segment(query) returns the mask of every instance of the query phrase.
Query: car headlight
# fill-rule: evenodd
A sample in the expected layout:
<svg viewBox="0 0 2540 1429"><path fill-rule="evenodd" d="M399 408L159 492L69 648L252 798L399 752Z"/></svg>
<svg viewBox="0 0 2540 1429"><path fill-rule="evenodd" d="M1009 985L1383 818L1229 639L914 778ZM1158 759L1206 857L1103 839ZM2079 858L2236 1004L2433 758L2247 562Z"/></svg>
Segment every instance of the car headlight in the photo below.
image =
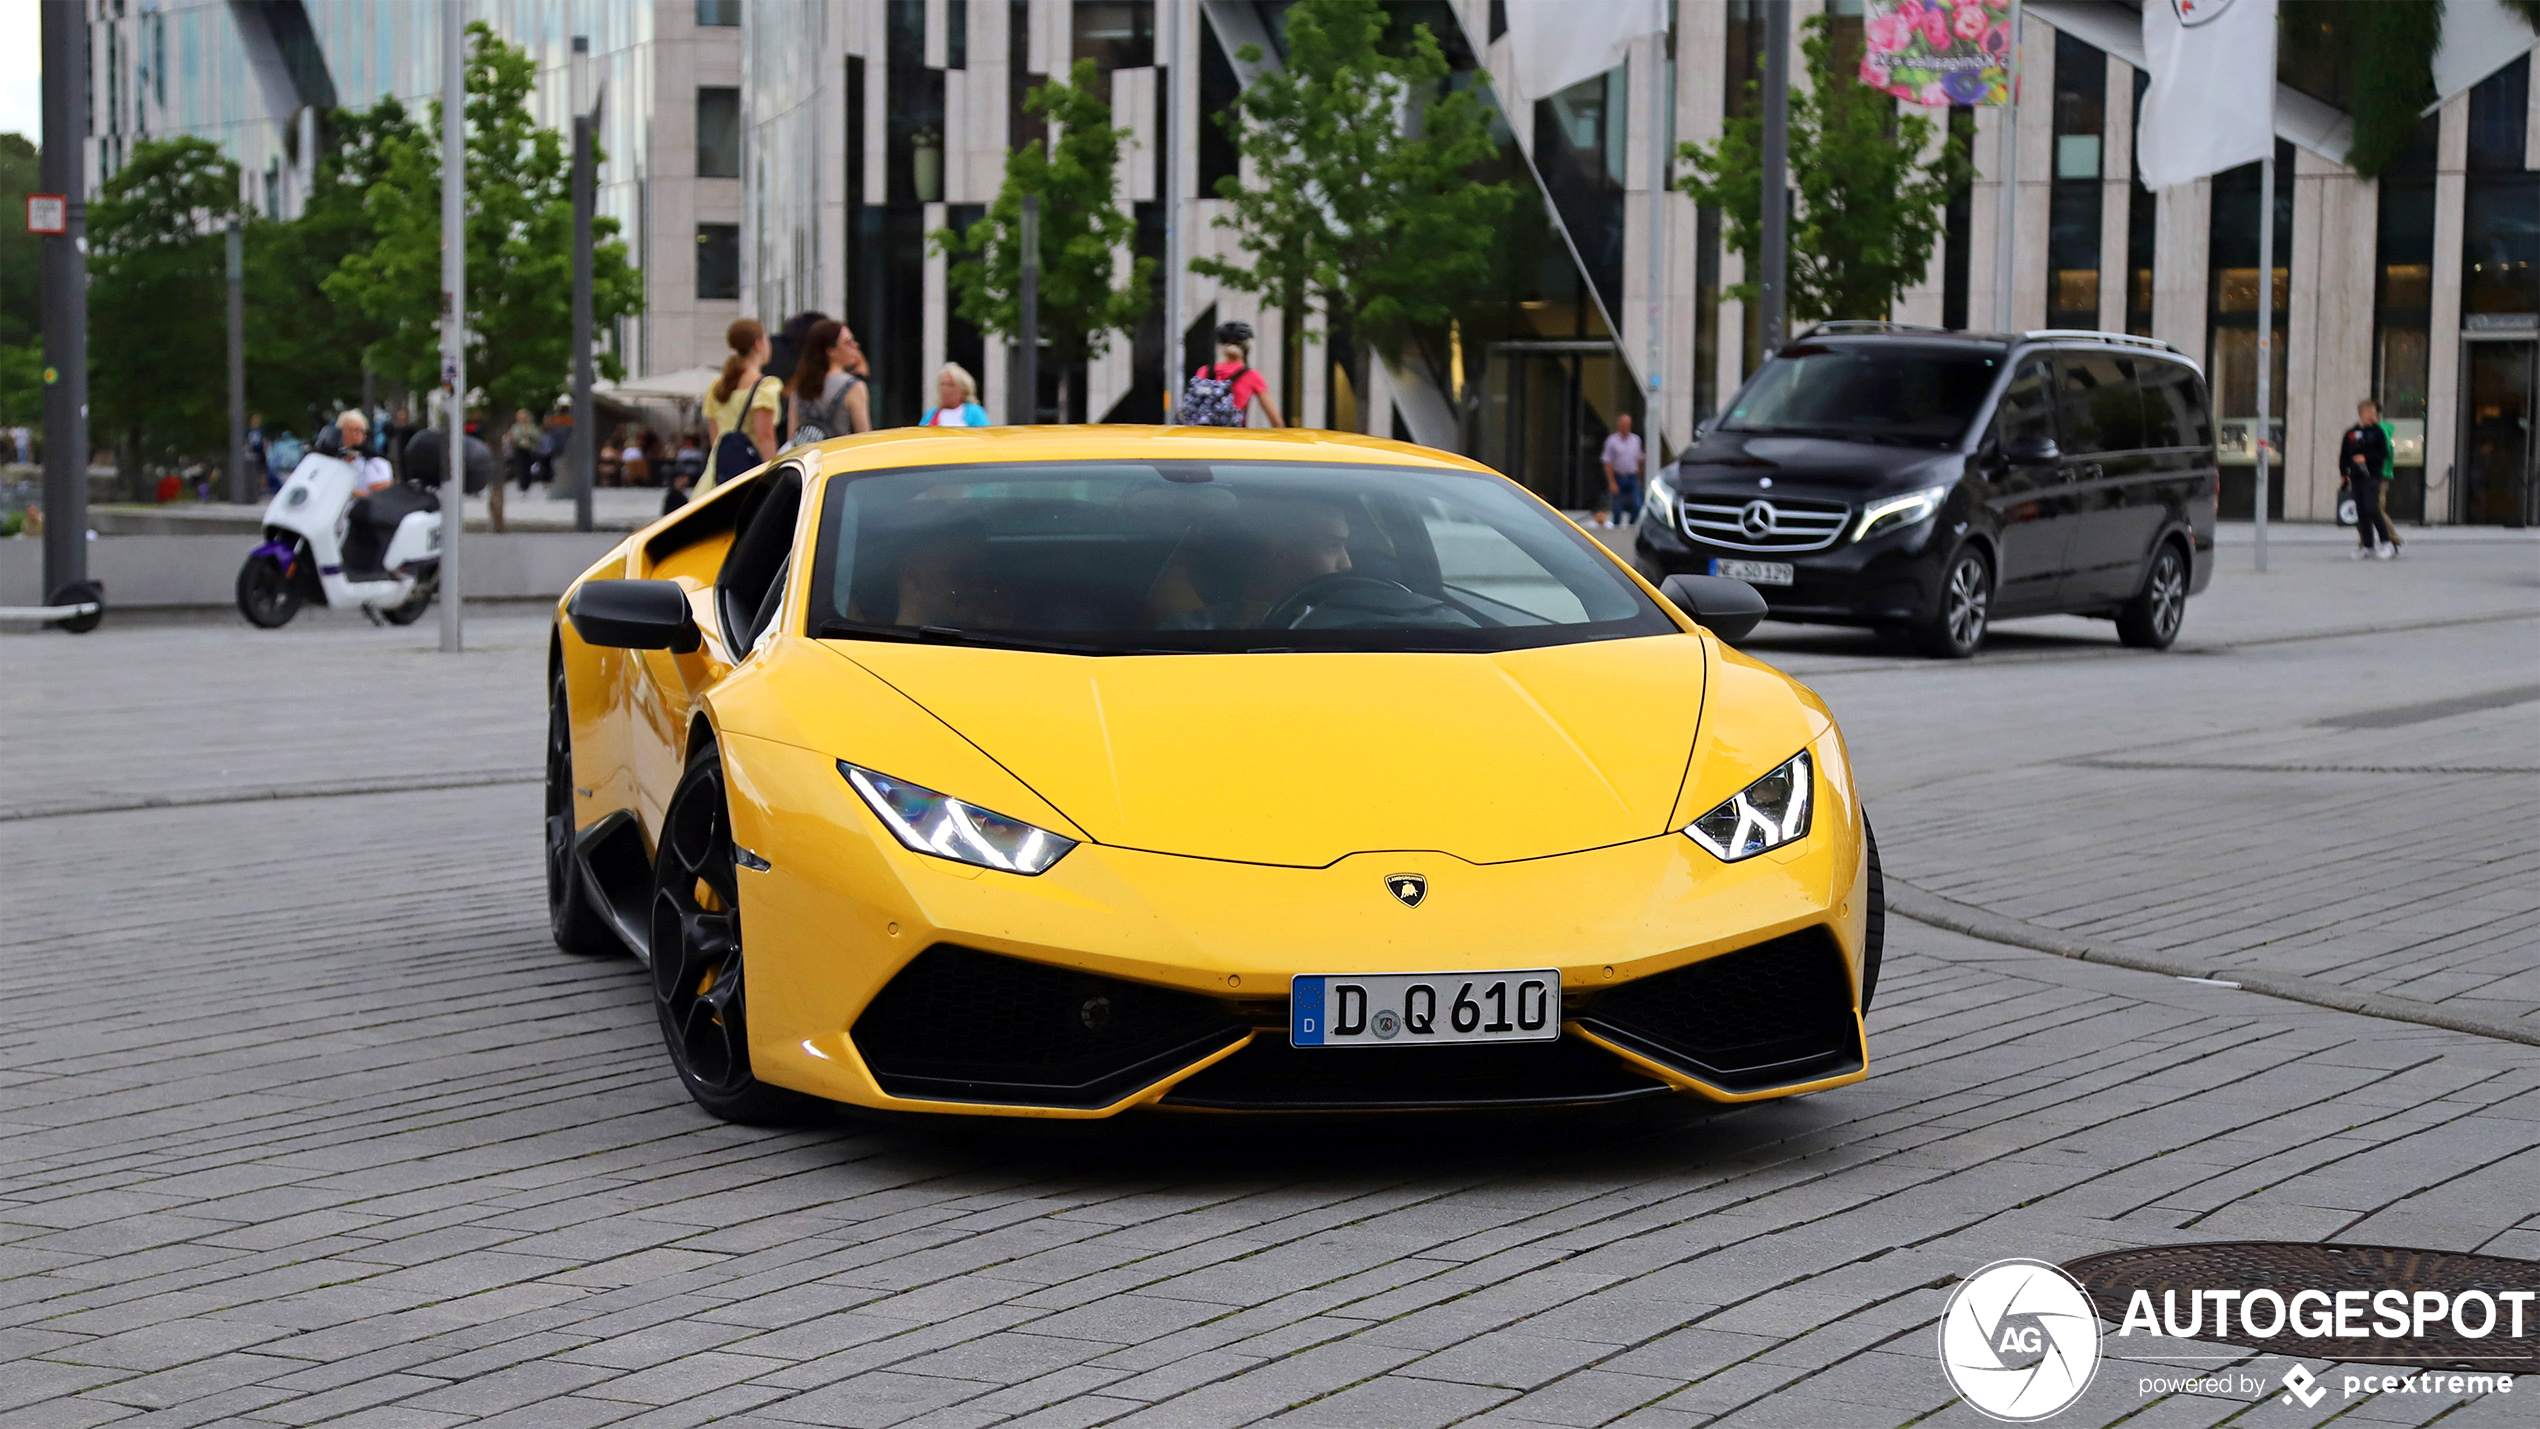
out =
<svg viewBox="0 0 2540 1429"><path fill-rule="evenodd" d="M1658 524L1672 526L1675 522L1675 491L1662 479L1653 479L1648 485L1645 503L1649 514Z"/></svg>
<svg viewBox="0 0 2540 1429"><path fill-rule="evenodd" d="M1804 750L1686 827L1682 832L1722 862L1734 862L1792 843L1808 834L1813 801L1812 761Z"/></svg>
<svg viewBox="0 0 2540 1429"><path fill-rule="evenodd" d="M983 867L1037 876L1076 846L1076 841L925 788L841 761L837 767L850 785L902 843L911 850Z"/></svg>
<svg viewBox="0 0 2540 1429"><path fill-rule="evenodd" d="M1854 537L1857 542L1883 530L1900 529L1925 519L1937 511L1949 493L1949 486L1935 486L1897 496L1874 501L1864 507Z"/></svg>

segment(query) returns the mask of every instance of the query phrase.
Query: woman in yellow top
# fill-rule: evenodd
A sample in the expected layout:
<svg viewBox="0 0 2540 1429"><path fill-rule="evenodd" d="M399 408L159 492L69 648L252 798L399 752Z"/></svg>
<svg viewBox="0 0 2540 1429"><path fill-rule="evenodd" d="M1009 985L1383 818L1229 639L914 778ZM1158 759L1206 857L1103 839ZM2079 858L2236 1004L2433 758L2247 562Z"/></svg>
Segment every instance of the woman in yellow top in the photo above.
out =
<svg viewBox="0 0 2540 1429"><path fill-rule="evenodd" d="M745 318L733 322L726 332L730 351L717 382L708 390L705 411L711 428L707 466L692 495L700 497L712 489L723 475L736 475L756 468L776 455L775 423L782 386L781 379L762 375L772 347L760 322Z"/></svg>

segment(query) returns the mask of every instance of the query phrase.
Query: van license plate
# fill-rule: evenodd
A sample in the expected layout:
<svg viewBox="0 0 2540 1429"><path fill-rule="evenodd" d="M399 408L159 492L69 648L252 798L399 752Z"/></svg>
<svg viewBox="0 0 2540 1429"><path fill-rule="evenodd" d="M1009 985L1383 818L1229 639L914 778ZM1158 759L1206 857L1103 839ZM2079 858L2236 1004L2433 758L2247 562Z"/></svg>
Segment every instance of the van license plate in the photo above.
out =
<svg viewBox="0 0 2540 1429"><path fill-rule="evenodd" d="M1710 562L1711 575L1742 580L1752 584L1787 586L1795 584L1795 566L1790 563L1713 558Z"/></svg>
<svg viewBox="0 0 2540 1429"><path fill-rule="evenodd" d="M1557 1040L1560 1034L1562 992L1557 968L1513 971L1311 976L1294 976L1291 985L1291 1041L1296 1047L1405 1046Z"/></svg>

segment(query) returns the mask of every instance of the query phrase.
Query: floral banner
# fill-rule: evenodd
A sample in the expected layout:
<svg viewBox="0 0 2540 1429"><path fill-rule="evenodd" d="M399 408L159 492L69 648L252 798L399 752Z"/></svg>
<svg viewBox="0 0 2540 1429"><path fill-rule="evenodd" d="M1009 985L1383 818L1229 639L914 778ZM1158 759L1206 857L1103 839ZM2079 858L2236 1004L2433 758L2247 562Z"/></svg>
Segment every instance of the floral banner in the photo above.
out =
<svg viewBox="0 0 2540 1429"><path fill-rule="evenodd" d="M1866 52L1859 71L1862 84L1928 106L2008 104L2010 34L2007 14L2011 0L1866 0Z"/></svg>

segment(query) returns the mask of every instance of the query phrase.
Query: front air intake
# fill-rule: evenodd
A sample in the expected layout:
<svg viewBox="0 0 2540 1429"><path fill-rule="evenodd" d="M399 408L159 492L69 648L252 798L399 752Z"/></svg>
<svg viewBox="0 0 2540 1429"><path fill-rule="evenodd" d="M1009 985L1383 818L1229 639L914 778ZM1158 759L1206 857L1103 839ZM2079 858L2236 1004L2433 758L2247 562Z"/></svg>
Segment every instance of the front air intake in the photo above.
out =
<svg viewBox="0 0 2540 1429"><path fill-rule="evenodd" d="M1582 1026L1619 1045L1729 1091L1755 1091L1858 1070L1865 1061L1848 966L1832 935L1819 926L1632 982L1601 993L1578 1018Z"/></svg>
<svg viewBox="0 0 2540 1429"><path fill-rule="evenodd" d="M852 1026L853 1041L883 1090L894 1097L1072 1107L1103 1107L1243 1037L1246 1027L1215 999L942 943L924 951L889 982Z"/></svg>

